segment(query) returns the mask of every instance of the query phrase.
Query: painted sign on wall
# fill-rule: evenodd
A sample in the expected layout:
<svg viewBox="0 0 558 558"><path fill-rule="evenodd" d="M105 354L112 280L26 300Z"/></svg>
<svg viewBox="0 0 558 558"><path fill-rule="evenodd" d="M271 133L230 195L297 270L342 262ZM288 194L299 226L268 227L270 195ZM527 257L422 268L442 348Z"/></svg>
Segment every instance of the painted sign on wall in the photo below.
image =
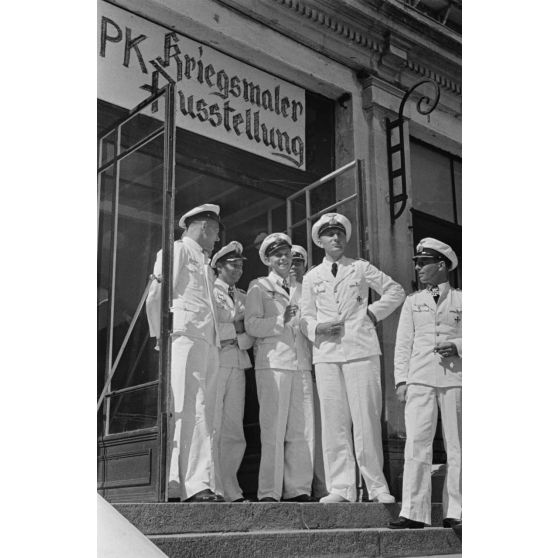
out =
<svg viewBox="0 0 558 558"><path fill-rule="evenodd" d="M100 1L98 11L98 98L129 109L136 106L168 82L176 84L176 123L179 127L296 168L305 170L305 93L303 89L239 61L209 47L110 4ZM149 110L163 112L156 105Z"/></svg>

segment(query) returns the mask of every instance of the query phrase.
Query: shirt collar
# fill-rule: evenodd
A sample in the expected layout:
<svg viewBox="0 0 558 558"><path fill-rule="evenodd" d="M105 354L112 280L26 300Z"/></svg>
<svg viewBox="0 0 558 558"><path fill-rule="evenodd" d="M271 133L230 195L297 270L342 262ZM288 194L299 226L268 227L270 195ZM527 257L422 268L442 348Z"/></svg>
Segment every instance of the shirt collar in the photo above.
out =
<svg viewBox="0 0 558 558"><path fill-rule="evenodd" d="M323 263L325 263L329 266L334 263L334 260L332 259L327 255L325 255L323 259ZM345 265L347 260L347 257L343 255L342 257L335 261L338 265L342 265L341 264Z"/></svg>
<svg viewBox="0 0 558 558"><path fill-rule="evenodd" d="M450 286L449 283L450 282L445 282L438 284L438 287L441 295L448 291Z"/></svg>
<svg viewBox="0 0 558 558"><path fill-rule="evenodd" d="M186 236L182 238L183 243L190 246L190 247L199 252L203 255L205 255L202 248L199 244L199 243L192 239L192 238Z"/></svg>
<svg viewBox="0 0 558 558"><path fill-rule="evenodd" d="M271 270L268 276L269 278L272 282L281 286L283 285L284 278L279 275L275 271ZM287 278L286 277L288 283L288 276Z"/></svg>
<svg viewBox="0 0 558 558"><path fill-rule="evenodd" d="M228 291L229 287L229 285L219 277L215 279L214 285L219 287L223 289ZM234 290L234 285L233 288Z"/></svg>
<svg viewBox="0 0 558 558"><path fill-rule="evenodd" d="M181 239L183 243L188 246L200 255L203 259L204 263L209 263L210 258L198 242L189 237L186 236Z"/></svg>
<svg viewBox="0 0 558 558"><path fill-rule="evenodd" d="M444 282L437 285L431 285L427 286L427 290L430 290L437 287L439 291L440 295L448 290L449 290L449 282Z"/></svg>

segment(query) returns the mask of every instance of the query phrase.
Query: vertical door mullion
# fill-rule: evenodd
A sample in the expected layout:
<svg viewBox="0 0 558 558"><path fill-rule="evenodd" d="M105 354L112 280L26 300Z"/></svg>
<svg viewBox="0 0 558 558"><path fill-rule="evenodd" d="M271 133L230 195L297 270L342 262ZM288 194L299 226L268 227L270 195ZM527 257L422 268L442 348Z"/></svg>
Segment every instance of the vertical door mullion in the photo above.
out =
<svg viewBox="0 0 558 558"><path fill-rule="evenodd" d="M120 160L118 159L121 149L121 126L118 126L116 132L115 181L113 199L113 218L111 238L109 298L108 333L107 353L105 373L105 382L111 372L113 359L113 334L116 274L116 268L118 237L118 223L120 172ZM105 435L109 434L110 412L110 397L105 396L104 408L105 424ZM109 383L108 390L110 394L111 387Z"/></svg>
<svg viewBox="0 0 558 558"><path fill-rule="evenodd" d="M162 502L167 501L167 452L169 385L171 350L170 333L171 325L170 310L172 294L174 227L175 164L175 102L174 87L171 83L165 87L165 116L163 190L162 241L162 250L161 321L161 341L159 364L159 386L158 395L159 417L159 461L158 500Z"/></svg>
<svg viewBox="0 0 558 558"><path fill-rule="evenodd" d="M312 266L313 261L312 254L312 236L311 232L312 226L311 217L312 213L311 208L311 197L310 192L307 188L305 191L305 203L306 231L307 255L308 256L307 267L309 270Z"/></svg>

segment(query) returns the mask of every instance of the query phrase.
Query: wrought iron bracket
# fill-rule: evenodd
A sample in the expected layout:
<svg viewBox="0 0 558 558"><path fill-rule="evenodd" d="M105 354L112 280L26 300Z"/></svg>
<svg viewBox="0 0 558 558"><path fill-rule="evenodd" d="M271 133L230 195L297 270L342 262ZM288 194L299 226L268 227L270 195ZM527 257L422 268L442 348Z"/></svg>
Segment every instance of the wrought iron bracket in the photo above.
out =
<svg viewBox="0 0 558 558"><path fill-rule="evenodd" d="M435 88L435 93L433 99L424 94L417 100L416 107L418 112L423 115L429 115L436 107L439 101L440 91L438 84L434 81L430 79L425 79L416 83L407 91L402 100L399 107L398 118L394 120L385 119L386 129L388 164L390 216L392 225L398 217L400 217L405 209L408 197L407 193L406 170L406 157L403 126L405 121L403 116L405 105L413 92L421 86L426 84L430 84ZM392 138L394 130L398 130L398 140L394 145ZM400 179L400 189L398 193L395 192L395 180ZM399 167L395 169L395 158L399 153ZM402 204L396 209L396 204Z"/></svg>

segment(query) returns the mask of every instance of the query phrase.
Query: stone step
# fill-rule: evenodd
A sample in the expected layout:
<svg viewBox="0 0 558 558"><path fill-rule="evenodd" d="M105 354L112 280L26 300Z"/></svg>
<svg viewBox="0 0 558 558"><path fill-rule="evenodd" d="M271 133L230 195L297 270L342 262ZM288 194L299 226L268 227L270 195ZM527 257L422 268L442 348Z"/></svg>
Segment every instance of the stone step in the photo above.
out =
<svg viewBox="0 0 558 558"><path fill-rule="evenodd" d="M315 503L282 503L194 503L163 503L113 504L114 508L125 517L145 535L171 535L178 534L244 532L261 531L348 529L362 529L385 528L391 520L397 518L400 508L398 504L359 503L325 504ZM442 518L442 506L435 503L432 507L432 526L441 526Z"/></svg>
<svg viewBox="0 0 558 558"><path fill-rule="evenodd" d="M160 535L148 537L170 558L242 558L246 557L255 558L291 558L296 557L319 558L365 558L388 558L426 556L453 555L461 552L461 543L451 529L431 528L412 530L391 530L383 528L369 529L354 528L352 529L298 530L263 530L239 533L194 533L178 535Z"/></svg>

